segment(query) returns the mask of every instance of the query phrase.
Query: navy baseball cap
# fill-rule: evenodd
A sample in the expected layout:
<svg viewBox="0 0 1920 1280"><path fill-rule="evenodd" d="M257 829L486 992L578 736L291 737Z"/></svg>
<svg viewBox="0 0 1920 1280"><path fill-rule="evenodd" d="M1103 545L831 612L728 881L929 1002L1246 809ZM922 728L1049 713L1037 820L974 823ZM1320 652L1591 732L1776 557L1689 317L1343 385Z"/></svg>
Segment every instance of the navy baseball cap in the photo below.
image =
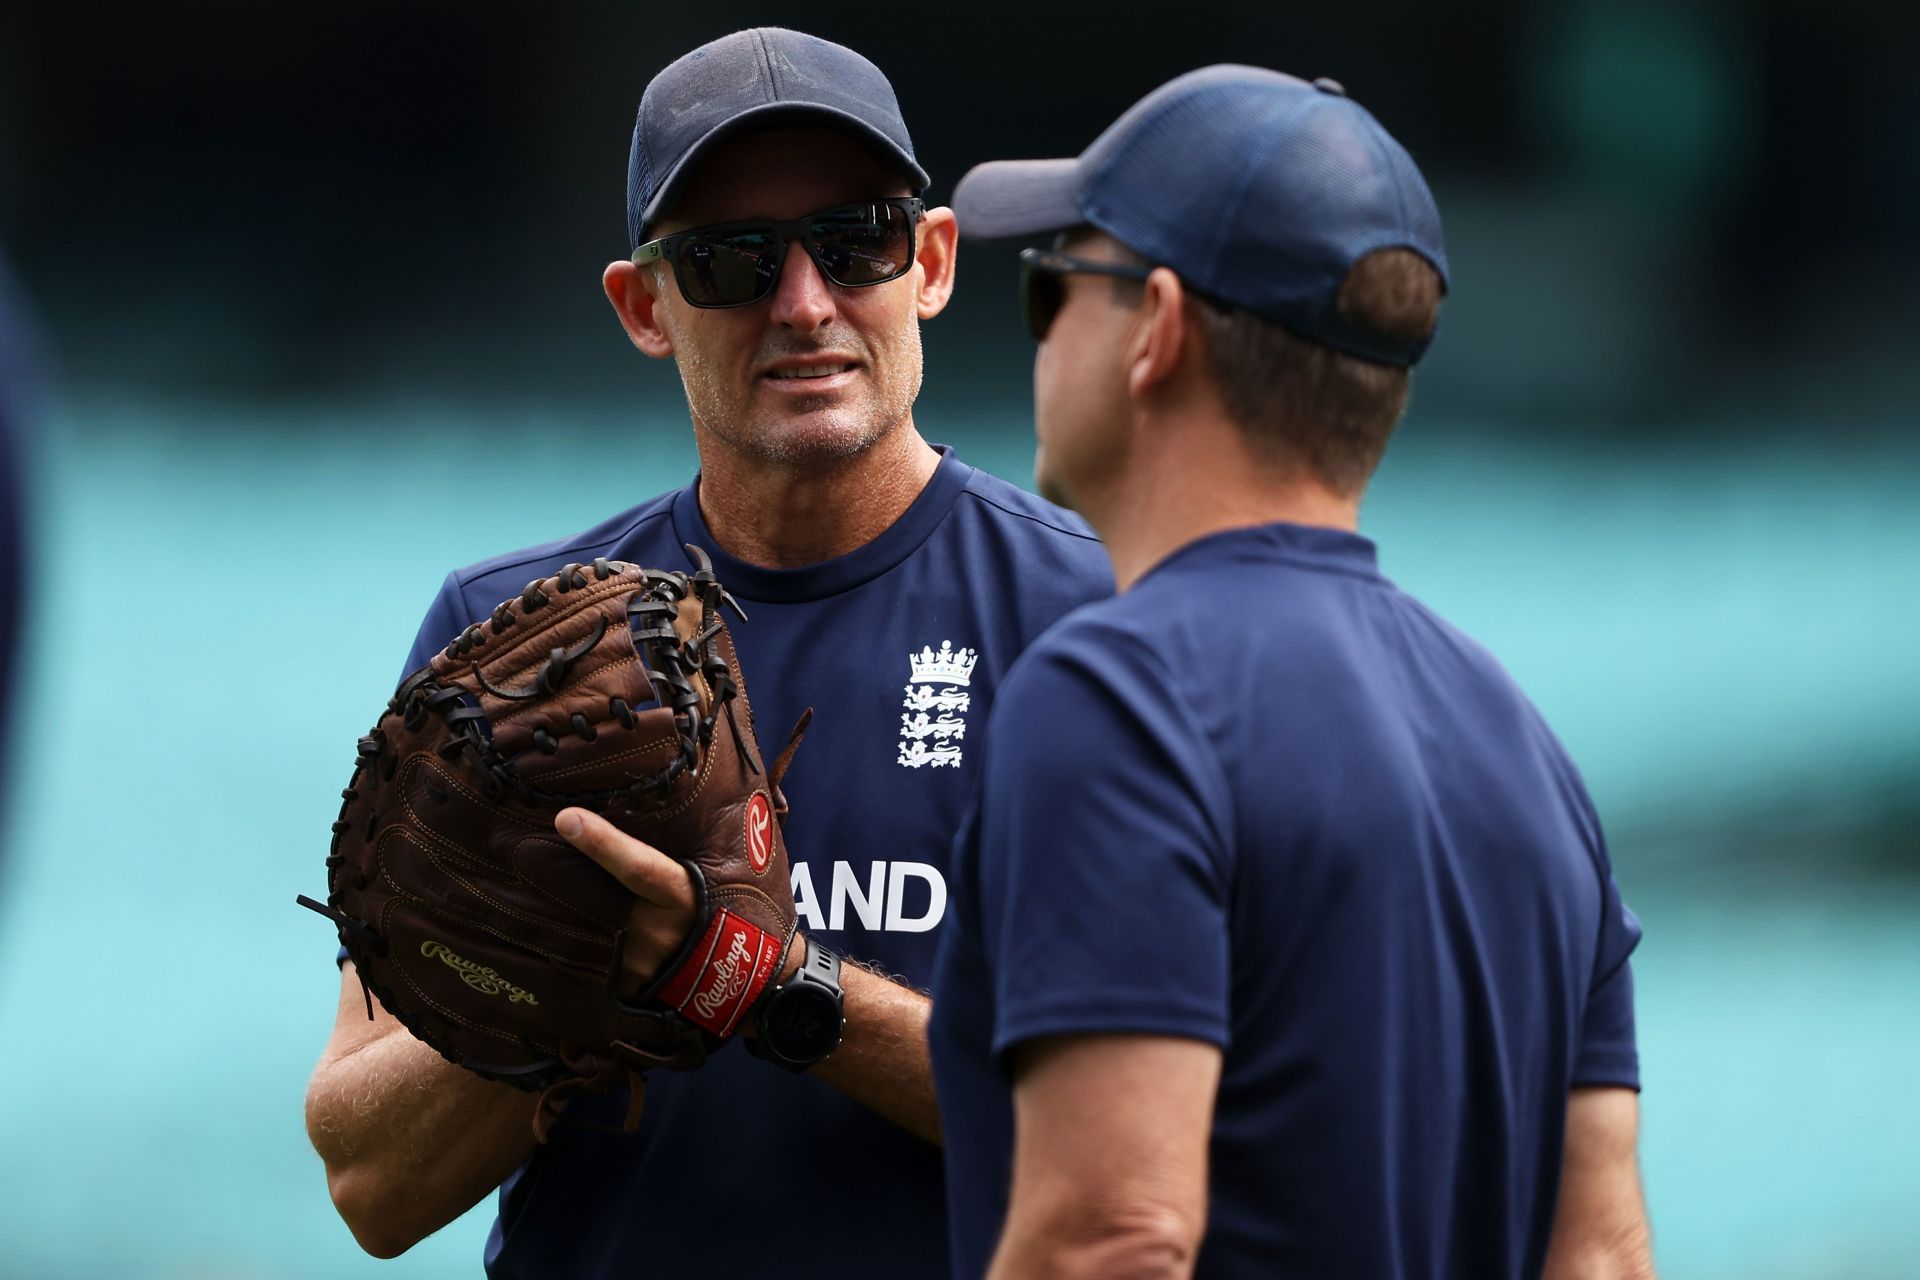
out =
<svg viewBox="0 0 1920 1280"><path fill-rule="evenodd" d="M890 81L870 60L840 45L793 30L768 27L736 32L695 49L660 71L649 83L639 105L630 158L627 205L629 229L633 248L646 241L645 229L663 213L697 163L717 143L745 129L816 123L843 130L868 143L912 180L916 195L924 191L930 180L918 163Z"/></svg>
<svg viewBox="0 0 1920 1280"><path fill-rule="evenodd" d="M1308 81L1255 66L1215 65L1180 76L1133 105L1077 158L990 162L971 169L955 190L953 203L963 235L985 238L1029 236L1092 225L1154 262L1171 268L1197 293L1273 320L1298 335L1375 362L1410 368L1428 344L1363 330L1339 314L1335 302L1351 266L1373 250L1398 246L1420 254L1448 281L1438 212L1429 189L1408 153L1333 80Z"/></svg>

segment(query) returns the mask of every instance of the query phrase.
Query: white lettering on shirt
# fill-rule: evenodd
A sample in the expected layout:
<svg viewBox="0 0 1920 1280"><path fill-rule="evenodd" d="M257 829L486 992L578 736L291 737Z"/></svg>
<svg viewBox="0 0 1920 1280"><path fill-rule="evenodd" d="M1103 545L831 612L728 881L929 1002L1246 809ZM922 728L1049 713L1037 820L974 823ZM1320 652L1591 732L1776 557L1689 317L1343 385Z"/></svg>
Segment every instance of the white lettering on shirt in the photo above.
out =
<svg viewBox="0 0 1920 1280"><path fill-rule="evenodd" d="M805 929L809 931L816 931L824 927L821 918L809 863L794 861L791 867L791 881L797 916Z"/></svg>
<svg viewBox="0 0 1920 1280"><path fill-rule="evenodd" d="M885 927L888 931L921 932L931 930L944 915L947 892L944 880L934 867L923 863L902 861L891 863L888 884L887 911ZM909 879L924 880L929 887L929 904L924 914L910 919L904 913L906 884Z"/></svg>
<svg viewBox="0 0 1920 1280"><path fill-rule="evenodd" d="M870 931L881 929L882 890L887 867L885 862L872 863L866 892L861 892L855 879L852 864L836 861L834 865L828 929L839 930L845 928L845 914L850 901L863 927Z"/></svg>
<svg viewBox="0 0 1920 1280"><path fill-rule="evenodd" d="M830 897L823 913L809 863L794 861L791 870L792 891L799 923L808 931L847 929L849 908L858 927L871 931L926 932L935 929L944 917L948 898L947 886L939 869L926 863L910 861L876 861L866 864L864 882L858 865L836 860L832 865ZM908 903L910 881L925 884L929 898L923 910L910 914Z"/></svg>

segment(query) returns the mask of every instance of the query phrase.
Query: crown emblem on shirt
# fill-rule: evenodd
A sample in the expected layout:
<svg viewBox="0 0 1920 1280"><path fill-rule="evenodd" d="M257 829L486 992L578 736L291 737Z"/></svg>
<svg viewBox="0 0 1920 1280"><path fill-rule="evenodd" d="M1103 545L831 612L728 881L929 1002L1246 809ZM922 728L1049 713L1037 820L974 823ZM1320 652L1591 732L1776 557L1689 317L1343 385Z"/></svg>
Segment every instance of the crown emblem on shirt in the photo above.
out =
<svg viewBox="0 0 1920 1280"><path fill-rule="evenodd" d="M958 768L961 762L972 695L968 687L979 655L973 647L953 648L951 641L942 641L938 651L926 645L916 654L909 650L910 678L904 689L897 763L907 768L940 767Z"/></svg>
<svg viewBox="0 0 1920 1280"><path fill-rule="evenodd" d="M918 655L910 654L910 684L942 683L952 685L968 685L978 656L972 648L953 649L950 641L943 640L937 653L929 646L924 646Z"/></svg>

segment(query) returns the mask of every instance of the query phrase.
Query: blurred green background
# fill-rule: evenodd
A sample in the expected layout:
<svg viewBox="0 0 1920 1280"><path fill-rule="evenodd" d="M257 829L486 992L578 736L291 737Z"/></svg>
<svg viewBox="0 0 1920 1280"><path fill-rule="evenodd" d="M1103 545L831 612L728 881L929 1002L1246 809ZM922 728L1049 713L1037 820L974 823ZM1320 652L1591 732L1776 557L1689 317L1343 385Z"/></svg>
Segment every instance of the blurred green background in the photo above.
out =
<svg viewBox="0 0 1920 1280"><path fill-rule="evenodd" d="M621 202L632 107L652 70L735 26L802 19L766 4L686 16L602 0L555 12L503 5L151 6L16 0L0 14L0 239L37 311L49 385L31 492L39 607L9 600L31 633L0 904L0 1273L12 1278L474 1276L490 1207L388 1264L364 1258L332 1212L299 1108L338 993L329 930L290 901L314 890L354 738L374 718L438 580L454 564L577 529L688 477L696 465L673 372L630 351L597 292L600 267L626 250ZM1639 970L1646 1176L1662 1270L1671 1277L1911 1277L1920 1247L1920 605L1920 377L1912 351L1920 261L1920 87L1910 73L1917 12L1858 3L1357 5L1295 11L1198 2L1047 9L984 0L961 11L831 10L802 25L862 48L891 74L940 199L969 164L998 155L1070 154L1153 84L1206 61L1245 60L1343 80L1423 162L1446 217L1455 286L1406 423L1362 516L1389 574L1491 646L1534 696L1588 774L1628 897L1647 925ZM928 328L921 430L1002 476L1028 481L1028 345L1014 317L1012 249L969 245L954 306Z"/></svg>

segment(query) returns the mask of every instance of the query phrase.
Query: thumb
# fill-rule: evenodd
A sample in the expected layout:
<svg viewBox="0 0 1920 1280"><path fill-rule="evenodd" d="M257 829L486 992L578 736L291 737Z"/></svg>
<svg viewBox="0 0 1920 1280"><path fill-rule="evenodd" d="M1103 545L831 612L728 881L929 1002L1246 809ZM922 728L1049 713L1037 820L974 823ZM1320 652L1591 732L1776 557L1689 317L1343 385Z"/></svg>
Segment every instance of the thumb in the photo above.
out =
<svg viewBox="0 0 1920 1280"><path fill-rule="evenodd" d="M690 874L682 864L648 844L618 830L599 815L576 807L562 810L555 818L555 831L617 879L621 884L640 898L666 906L691 907L694 897Z"/></svg>

